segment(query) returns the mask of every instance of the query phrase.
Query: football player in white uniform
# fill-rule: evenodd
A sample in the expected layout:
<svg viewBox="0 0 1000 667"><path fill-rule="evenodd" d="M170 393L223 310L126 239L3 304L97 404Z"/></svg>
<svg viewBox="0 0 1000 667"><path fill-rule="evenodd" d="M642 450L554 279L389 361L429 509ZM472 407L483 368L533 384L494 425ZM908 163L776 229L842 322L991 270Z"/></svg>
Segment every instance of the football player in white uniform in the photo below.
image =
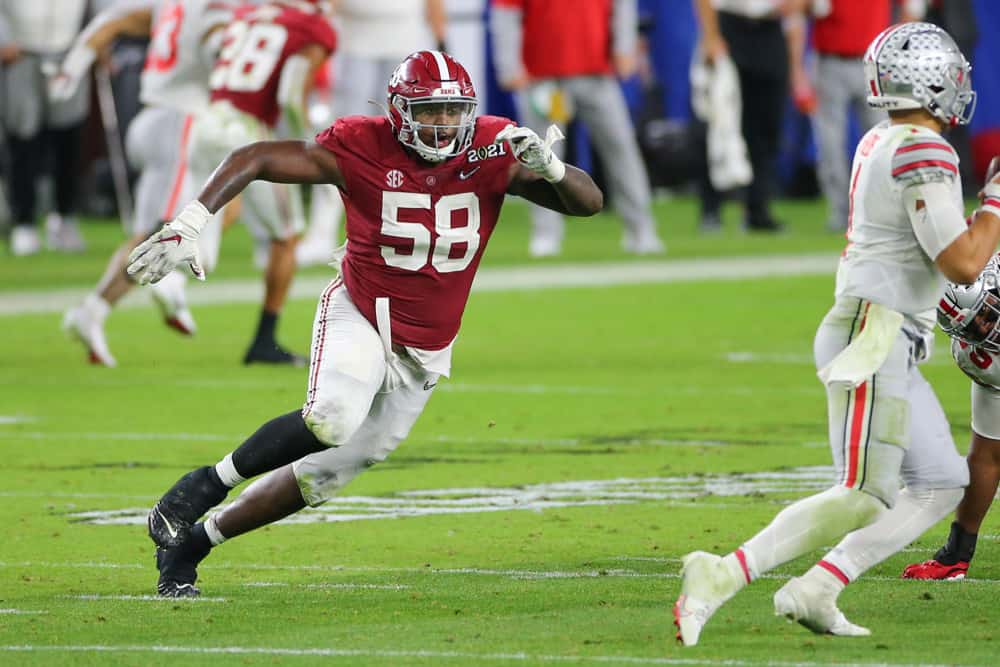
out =
<svg viewBox="0 0 1000 667"><path fill-rule="evenodd" d="M985 202L967 228L955 151L941 135L948 126L969 123L974 107L969 65L948 33L928 23L908 23L890 27L871 43L864 59L871 106L889 110L889 120L871 129L861 140L854 157L849 198L848 241L837 274L835 303L820 325L814 341L814 359L827 392L830 442L838 480L831 489L798 501L781 511L768 526L725 557L698 551L685 556L680 594L673 612L683 644L696 645L702 628L717 609L751 581L779 565L842 538L840 543L802 577L793 578L774 595L775 611L819 633L866 636L870 631L849 622L835 605L839 593L851 581L910 542L955 508L968 481L968 467L955 448L943 410L916 366L929 355L935 309L946 280L973 283L1000 242L1000 178L987 185ZM901 477L907 487L899 492Z"/></svg>
<svg viewBox="0 0 1000 667"><path fill-rule="evenodd" d="M979 529L994 499L1000 480L1000 255L993 257L978 280L973 285L950 285L938 306L938 322L951 339L951 353L957 365L971 380L971 424L972 436L967 460L970 473L970 482L958 507L947 541L930 560L909 565L903 571L902 578L945 580L961 579L965 577L975 551Z"/></svg>
<svg viewBox="0 0 1000 667"><path fill-rule="evenodd" d="M131 237L116 250L94 292L65 314L64 328L87 347L91 362L112 367L116 364L105 339L104 322L110 310L135 284L124 270L129 252L180 211L180 206L193 196L195 185L188 170L188 142L194 116L207 110L209 101L209 78L222 41L222 30L232 18L232 0L124 0L97 15L78 38L50 82L51 95L57 98L72 94L99 54L120 35L149 35L151 40L140 85L140 99L145 106L129 127L125 145L128 158L141 172L136 187L135 219L125 231ZM267 304L284 301L271 293L278 289L287 290L291 279L266 280L267 294L256 337L244 362L262 361L302 365L306 360L279 347L273 338L278 313L268 311ZM168 325L186 335L194 334L195 324L184 298L185 274L178 270L152 287L154 296ZM217 237L221 232L221 221L216 220L202 237L207 247L217 246ZM201 280L205 270L215 268L194 263L189 268ZM290 275L295 265L275 258L283 272ZM209 252L203 256L214 261L215 253Z"/></svg>

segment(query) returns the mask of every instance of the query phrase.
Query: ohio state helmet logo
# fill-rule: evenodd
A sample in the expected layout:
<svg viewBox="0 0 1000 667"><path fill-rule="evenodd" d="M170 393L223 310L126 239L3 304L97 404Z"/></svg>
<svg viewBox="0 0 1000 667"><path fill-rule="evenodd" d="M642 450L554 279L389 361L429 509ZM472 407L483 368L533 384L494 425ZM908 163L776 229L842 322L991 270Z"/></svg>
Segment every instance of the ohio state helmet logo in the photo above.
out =
<svg viewBox="0 0 1000 667"><path fill-rule="evenodd" d="M387 186L394 189L402 186L404 179L404 175L400 170L392 169L386 173L385 179Z"/></svg>

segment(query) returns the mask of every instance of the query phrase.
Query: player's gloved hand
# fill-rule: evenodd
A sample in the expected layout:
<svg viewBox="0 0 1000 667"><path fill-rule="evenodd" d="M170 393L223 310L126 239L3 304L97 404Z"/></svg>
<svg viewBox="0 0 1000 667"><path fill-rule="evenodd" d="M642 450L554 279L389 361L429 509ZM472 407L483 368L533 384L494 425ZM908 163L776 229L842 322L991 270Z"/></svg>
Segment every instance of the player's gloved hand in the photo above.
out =
<svg viewBox="0 0 1000 667"><path fill-rule="evenodd" d="M530 128L508 125L497 134L494 143L508 142L516 160L523 165L552 183L560 182L565 177L565 165L554 153L551 148L555 142L565 137L557 125L549 125L544 141Z"/></svg>
<svg viewBox="0 0 1000 667"><path fill-rule="evenodd" d="M96 58L96 52L85 44L78 44L71 49L58 67L52 65L43 69L48 79L47 83L49 99L55 102L63 102L73 97L81 82L87 75Z"/></svg>
<svg viewBox="0 0 1000 667"><path fill-rule="evenodd" d="M196 279L205 281L205 274L200 261L197 240L203 228L213 216L199 201L195 200L188 204L177 217L134 249L128 257L127 275L135 276L140 284L156 283L181 264L187 263Z"/></svg>
<svg viewBox="0 0 1000 667"><path fill-rule="evenodd" d="M984 188L978 193L981 205L980 210L984 210L1000 217L1000 173L1000 156L995 156L989 164L986 175L986 182Z"/></svg>

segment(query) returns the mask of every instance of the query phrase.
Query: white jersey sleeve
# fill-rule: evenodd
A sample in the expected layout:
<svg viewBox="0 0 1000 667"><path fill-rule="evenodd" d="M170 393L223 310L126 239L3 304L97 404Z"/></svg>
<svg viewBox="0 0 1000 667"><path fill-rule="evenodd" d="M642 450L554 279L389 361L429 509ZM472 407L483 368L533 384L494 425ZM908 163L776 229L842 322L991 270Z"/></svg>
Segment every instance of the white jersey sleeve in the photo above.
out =
<svg viewBox="0 0 1000 667"><path fill-rule="evenodd" d="M932 260L936 260L939 254L967 230L967 225L961 205L953 199L950 186L940 182L911 184L903 189L904 204L918 242L923 249Z"/></svg>
<svg viewBox="0 0 1000 667"><path fill-rule="evenodd" d="M951 183L958 177L959 171L957 154L947 141L935 133L929 131L905 133L896 147L891 160L892 178L903 187L916 184L929 183Z"/></svg>

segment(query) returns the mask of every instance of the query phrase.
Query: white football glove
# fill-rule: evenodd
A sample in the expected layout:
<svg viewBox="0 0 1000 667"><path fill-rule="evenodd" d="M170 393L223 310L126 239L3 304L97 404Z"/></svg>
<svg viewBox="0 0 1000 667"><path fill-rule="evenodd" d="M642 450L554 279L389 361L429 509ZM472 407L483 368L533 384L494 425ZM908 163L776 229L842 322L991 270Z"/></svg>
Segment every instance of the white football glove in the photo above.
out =
<svg viewBox="0 0 1000 667"><path fill-rule="evenodd" d="M85 44L76 44L67 54L58 67L50 65L44 68L44 72L48 78L47 84L49 99L54 102L64 102L72 98L78 89L82 81L87 75L96 58L96 52Z"/></svg>
<svg viewBox="0 0 1000 667"><path fill-rule="evenodd" d="M557 125L549 125L544 141L530 128L513 126L509 124L496 135L495 143L508 142L516 160L527 168L541 176L550 183L557 183L564 178L566 169L564 164L554 153L551 148L554 143L565 137Z"/></svg>
<svg viewBox="0 0 1000 667"><path fill-rule="evenodd" d="M201 265L197 241L201 231L213 216L199 201L195 200L188 204L182 212L172 221L168 223L133 250L128 257L127 275L136 277L140 285L158 282L181 264L187 263L193 275L199 280L205 281L205 273Z"/></svg>

